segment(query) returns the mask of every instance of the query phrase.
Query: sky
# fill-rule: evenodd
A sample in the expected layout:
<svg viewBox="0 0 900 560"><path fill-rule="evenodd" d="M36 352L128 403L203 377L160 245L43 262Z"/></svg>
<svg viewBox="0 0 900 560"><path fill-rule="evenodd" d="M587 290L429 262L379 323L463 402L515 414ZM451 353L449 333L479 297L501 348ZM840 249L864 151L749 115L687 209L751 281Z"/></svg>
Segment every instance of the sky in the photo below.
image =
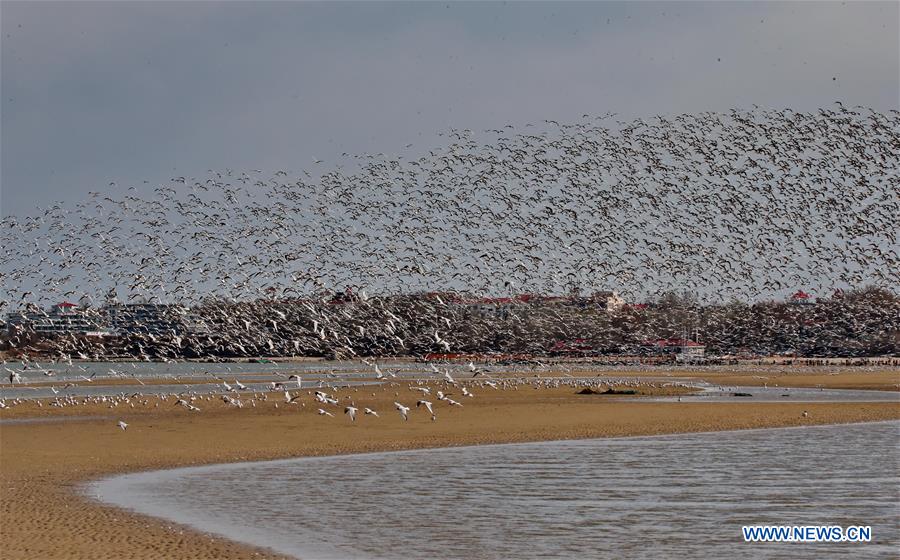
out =
<svg viewBox="0 0 900 560"><path fill-rule="evenodd" d="M517 3L81 2L1 2L0 15L0 216L32 216L51 203L83 201L91 191L119 193L133 185L142 190L180 176L206 177L207 170L287 170L293 174L316 165L333 165L346 153L424 154L449 127L479 130L551 119L568 122L612 111L624 118L760 107L813 110L840 102L887 111L900 109L900 2Z"/></svg>

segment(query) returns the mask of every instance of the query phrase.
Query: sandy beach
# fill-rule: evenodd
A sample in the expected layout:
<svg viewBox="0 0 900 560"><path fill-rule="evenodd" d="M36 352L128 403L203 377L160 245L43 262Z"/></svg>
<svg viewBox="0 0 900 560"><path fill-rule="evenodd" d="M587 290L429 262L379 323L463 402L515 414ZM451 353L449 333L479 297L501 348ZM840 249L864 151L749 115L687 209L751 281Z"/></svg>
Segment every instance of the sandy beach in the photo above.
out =
<svg viewBox="0 0 900 560"><path fill-rule="evenodd" d="M316 415L317 406L303 391L302 405L284 403L280 394L271 393L267 402L238 409L216 400L196 402L202 412L193 412L152 397L138 407L91 405L61 409L23 405L2 412L2 419L52 418L61 412L97 418L0 424L0 480L2 484L2 518L0 544L4 558L244 558L275 557L268 552L94 503L79 493L85 482L111 474L179 466L292 457L475 444L640 435L900 419L900 403L709 403L651 402L594 395L575 395L573 388L497 390L480 388L473 399L459 397L464 407L452 407L436 402L437 421L413 407L418 396L405 385L343 389L337 394L341 401L378 410L381 418L362 416L354 424L335 407L336 418ZM820 375L806 386L847 386L859 381L842 375ZM409 421L404 423L392 406L395 399L413 408ZM125 432L116 427L118 419L130 424ZM889 373L883 383L896 382L897 373Z"/></svg>

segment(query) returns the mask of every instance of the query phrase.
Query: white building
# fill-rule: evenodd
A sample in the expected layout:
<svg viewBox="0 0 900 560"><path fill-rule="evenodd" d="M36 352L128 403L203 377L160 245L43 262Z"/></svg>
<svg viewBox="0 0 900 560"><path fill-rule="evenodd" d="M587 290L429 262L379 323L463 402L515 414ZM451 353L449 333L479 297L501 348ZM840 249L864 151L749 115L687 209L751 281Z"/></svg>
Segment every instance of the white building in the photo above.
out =
<svg viewBox="0 0 900 560"><path fill-rule="evenodd" d="M626 303L624 299L620 297L616 290L603 291L595 292L592 297L596 302L605 305L606 310L609 312L613 312L618 311L623 308Z"/></svg>
<svg viewBox="0 0 900 560"><path fill-rule="evenodd" d="M21 329L40 334L84 334L102 331L102 319L96 311L78 306L69 302L63 302L52 306L49 310L23 311L8 314L7 323L9 331Z"/></svg>

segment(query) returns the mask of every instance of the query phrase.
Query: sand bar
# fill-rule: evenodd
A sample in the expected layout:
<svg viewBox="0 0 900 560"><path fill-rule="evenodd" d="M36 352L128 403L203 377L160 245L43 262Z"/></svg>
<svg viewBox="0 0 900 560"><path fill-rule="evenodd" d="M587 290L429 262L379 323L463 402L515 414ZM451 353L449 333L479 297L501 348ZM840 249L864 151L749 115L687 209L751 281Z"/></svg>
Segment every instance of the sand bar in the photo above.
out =
<svg viewBox="0 0 900 560"><path fill-rule="evenodd" d="M181 407L147 407L140 410L92 406L78 407L78 414L108 417L102 419L0 426L0 477L3 521L0 525L0 546L4 558L245 558L276 557L271 553L93 503L77 493L84 482L115 473L202 464L318 455L473 444L671 433L900 419L900 403L656 403L575 395L572 388L501 390L481 389L460 408L436 402L437 422L432 422L426 413L414 410L409 421L404 423L391 404L396 400L413 407L417 394L404 387L343 389L337 396L379 411L381 418L363 417L354 424L335 407L336 418L320 416L310 396L302 399L306 406L281 404L276 410L275 399L239 410L216 400L197 403L203 410L194 414ZM26 417L35 415L23 410L2 417ZM124 433L115 424L119 418L130 424Z"/></svg>

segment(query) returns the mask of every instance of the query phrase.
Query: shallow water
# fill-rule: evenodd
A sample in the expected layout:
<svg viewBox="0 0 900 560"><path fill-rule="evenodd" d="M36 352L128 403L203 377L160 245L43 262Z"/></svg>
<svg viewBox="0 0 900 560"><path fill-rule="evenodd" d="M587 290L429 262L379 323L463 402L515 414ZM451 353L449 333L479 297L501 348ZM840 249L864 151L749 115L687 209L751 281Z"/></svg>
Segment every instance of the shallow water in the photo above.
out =
<svg viewBox="0 0 900 560"><path fill-rule="evenodd" d="M209 466L124 475L92 484L86 492L106 502L303 558L658 558L662 557L755 558L896 558L900 549L900 422L853 425L468 447ZM740 526L747 524L823 525L871 525L872 543L808 544L743 543Z"/></svg>
<svg viewBox="0 0 900 560"><path fill-rule="evenodd" d="M303 378L304 388L369 384L359 379L371 379L375 368L362 362L340 361L314 361L293 363L204 363L190 362L154 363L138 362L128 363L98 362L42 364L39 368L22 370L20 364L10 363L11 369L18 371L26 383L53 382L71 382L72 386L52 389L48 386L0 383L0 399L43 399L59 397L89 397L112 396L137 392L146 395L168 395L181 393L220 394L226 391L221 381L243 380L249 391L268 391L270 382L282 382L289 386L288 375L296 374ZM616 375L624 366L596 366L589 364L566 364L571 373L555 378L564 383L582 381L621 384L646 383L678 383L704 390L700 395L681 397L685 401L719 402L752 400L758 402L900 402L900 393L891 391L807 389L763 387L725 389L700 381L678 376L660 369L658 375L636 377ZM404 380L443 381L443 375L434 373L427 363L379 361L387 381ZM515 372L520 382L534 381L533 374L546 368L523 364L503 365L491 364L486 370L499 374ZM467 363L440 364L441 371L447 370L458 380L482 381L485 377L473 379ZM99 385L86 381L84 377L95 380L116 379L126 382L115 385ZM177 378L211 381L207 383L178 384L173 381ZM173 383L154 385L141 382L148 379L172 379ZM753 397L734 397L733 391L751 393ZM657 397L647 400L674 401L679 397ZM587 376L579 373L588 371L592 374Z"/></svg>
<svg viewBox="0 0 900 560"><path fill-rule="evenodd" d="M231 394L238 397L252 394L256 392L272 392L271 384L246 382L245 389L232 393L226 390L221 383L165 384L133 385L129 384L109 385L94 385L87 383L68 388L60 387L55 390L49 387L13 387L0 390L0 399L49 399L69 397L81 398L85 397L120 396L138 393L145 396L154 395L170 395L183 394L198 395ZM366 386L376 384L372 381L357 381L321 382L304 378L302 389L309 390L322 387L333 388ZM286 387L292 391L297 390L297 385L292 382ZM277 380L283 382L283 378Z"/></svg>
<svg viewBox="0 0 900 560"><path fill-rule="evenodd" d="M57 394L48 386L0 383L0 399L43 399L68 396L77 397L112 396L136 392L151 395L191 392L200 394L226 392L220 381L242 380L251 391L267 390L269 382L287 382L290 374L302 376L304 388L335 385L356 385L361 378L371 379L375 368L359 361L335 361L317 360L306 362L252 363L150 362L103 362L45 363L25 369L21 363L11 362L4 366L19 373L25 383L55 382L72 384L69 388L57 387ZM564 366L569 373L557 378L564 383L576 380L627 384L638 382L679 383L705 389L703 393L683 400L717 401L752 400L759 402L818 402L841 401L868 402L900 402L900 393L889 391L794 389L753 387L736 390L752 393L752 397L734 397L731 390L721 390L716 386L687 378L667 370L645 366L610 366L585 363L569 363ZM434 373L428 363L386 360L378 363L386 376L385 381L400 380L440 381L444 375ZM550 363L537 366L533 364L492 364L483 367L487 372L499 374L516 373L521 381L529 381L535 374L561 368ZM472 379L472 373L466 363L443 363L438 366L460 380ZM660 374L639 377L616 374L641 369ZM115 379L126 382L116 385L95 385L84 378L94 380ZM149 379L173 379L173 384L147 385L141 381ZM207 383L179 384L174 382L176 378L211 381ZM672 401L677 397L659 397L653 400ZM865 371L858 367L851 371Z"/></svg>
<svg viewBox="0 0 900 560"><path fill-rule="evenodd" d="M112 417L99 415L89 416L66 416L44 417L0 419L0 426L30 424L59 423L85 421L101 421L110 419Z"/></svg>
<svg viewBox="0 0 900 560"><path fill-rule="evenodd" d="M752 387L735 387L725 388L701 383L697 386L703 390L695 395L652 397L641 399L662 402L680 401L680 402L842 402L893 402L900 403L900 392L892 391L845 389L804 388Z"/></svg>

